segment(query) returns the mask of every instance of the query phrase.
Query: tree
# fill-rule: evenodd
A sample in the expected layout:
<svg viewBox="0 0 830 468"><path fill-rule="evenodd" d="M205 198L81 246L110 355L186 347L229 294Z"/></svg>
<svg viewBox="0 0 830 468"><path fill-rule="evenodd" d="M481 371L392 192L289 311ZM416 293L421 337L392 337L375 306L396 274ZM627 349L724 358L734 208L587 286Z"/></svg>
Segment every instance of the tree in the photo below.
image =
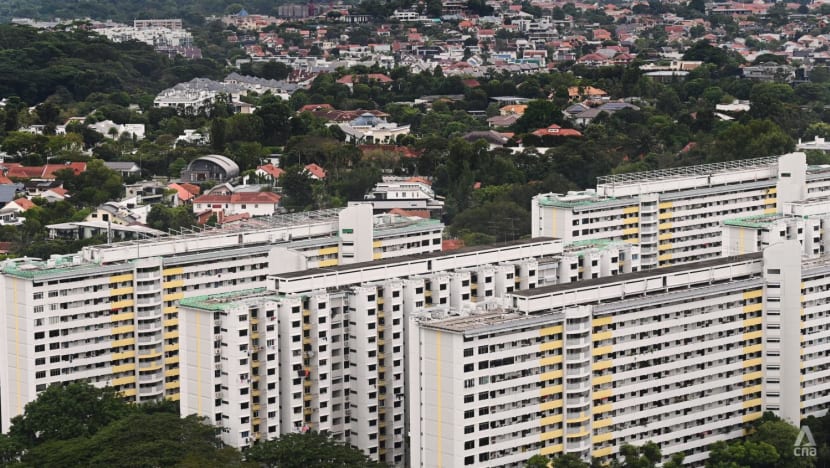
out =
<svg viewBox="0 0 830 468"><path fill-rule="evenodd" d="M540 455L535 455L528 460L526 464L526 468L548 468L552 466L554 468L589 468L591 465L583 461L577 456L573 454L566 454L550 458Z"/></svg>
<svg viewBox="0 0 830 468"><path fill-rule="evenodd" d="M313 204L312 180L304 168L298 165L286 167L286 172L279 178L279 183L283 188L284 197L281 202L284 207L292 211L301 211Z"/></svg>
<svg viewBox="0 0 830 468"><path fill-rule="evenodd" d="M806 468L815 466L815 457L805 456L795 456L794 445L800 430L767 411L763 417L752 424L749 429L750 434L746 439L727 442L718 442L712 445L710 457L706 467L715 468Z"/></svg>
<svg viewBox="0 0 830 468"><path fill-rule="evenodd" d="M262 64L257 74L257 76L268 79L277 80L283 80L287 78L291 72L292 69L287 65L280 62L270 61Z"/></svg>
<svg viewBox="0 0 830 468"><path fill-rule="evenodd" d="M264 130L264 143L268 145L285 145L290 135L290 125L289 120L293 113L286 102L274 96L269 95L262 98L254 114L262 119Z"/></svg>
<svg viewBox="0 0 830 468"><path fill-rule="evenodd" d="M715 144L710 157L712 161L724 161L776 155L788 153L794 149L795 143L779 126L768 120L751 120L748 124L734 123L716 137Z"/></svg>
<svg viewBox="0 0 830 468"><path fill-rule="evenodd" d="M226 119L227 131L227 141L245 141L256 142L262 140L264 132L264 124L262 118L257 115L251 114L236 114Z"/></svg>
<svg viewBox="0 0 830 468"><path fill-rule="evenodd" d="M537 454L531 457L526 463L525 468L548 468L551 461L550 459L542 455Z"/></svg>
<svg viewBox="0 0 830 468"><path fill-rule="evenodd" d="M246 459L266 468L299 468L333 466L348 468L382 468L384 464L371 461L368 457L358 450L349 446L339 443L326 433L308 432L285 434L276 439L258 443L249 449L246 453Z"/></svg>
<svg viewBox="0 0 830 468"><path fill-rule="evenodd" d="M358 201L363 200L363 196L378 182L381 180L381 172L377 168L366 165L361 165L348 171L345 171L332 183L334 192L346 201Z"/></svg>
<svg viewBox="0 0 830 468"><path fill-rule="evenodd" d="M779 459L778 451L771 445L764 442L742 441L734 441L730 443L720 441L711 446L709 459L706 464L707 468L750 467L774 467Z"/></svg>
<svg viewBox="0 0 830 468"><path fill-rule="evenodd" d="M63 169L55 172L56 180L62 182L64 187L72 193L71 201L77 205L99 205L107 201L120 198L123 192L123 185L121 176L105 166L103 161L99 159L92 159L87 163L86 170L75 176L73 169Z"/></svg>
<svg viewBox="0 0 830 468"><path fill-rule="evenodd" d="M220 118L216 118L211 121L210 132L210 140L211 146L214 150L221 151L225 148L227 132L227 128L225 120Z"/></svg>
<svg viewBox="0 0 830 468"><path fill-rule="evenodd" d="M626 444L619 449L623 459L622 468L654 468L661 460L661 454L660 447L656 444L650 441L639 447Z"/></svg>
<svg viewBox="0 0 830 468"><path fill-rule="evenodd" d="M216 436L216 429L203 419L193 415L183 418L176 413L161 411L148 412L135 411L106 426L90 437L81 437L69 440L46 443L35 447L23 457L24 462L33 466L129 466L138 467L153 466L232 467L243 466L240 453L232 448L225 447Z"/></svg>
<svg viewBox="0 0 830 468"><path fill-rule="evenodd" d="M541 128L547 127L554 123L559 124L563 124L563 116L560 108L556 106L553 102L546 100L534 100L529 102L524 114L517 120L514 126L517 133L526 133Z"/></svg>
<svg viewBox="0 0 830 468"><path fill-rule="evenodd" d="M40 394L36 400L27 404L22 415L12 418L9 435L14 441L24 447L30 448L46 442L70 440L79 437L92 436L104 427L130 413L132 409L126 401L111 388L97 388L84 383L72 383L67 385L53 384Z"/></svg>
<svg viewBox="0 0 830 468"><path fill-rule="evenodd" d="M482 233L493 237L497 243L515 239L530 231L530 220L527 209L511 201L492 201L460 212L454 219L451 228L453 235L462 237L470 233Z"/></svg>
<svg viewBox="0 0 830 468"><path fill-rule="evenodd" d="M197 225L197 220L189 206L170 207L160 204L156 204L152 206L147 218L147 223L151 228L166 232L173 230L179 230L183 228L189 228Z"/></svg>
<svg viewBox="0 0 830 468"><path fill-rule="evenodd" d="M172 162L169 166L168 170L168 174L172 177L179 177L181 172L187 165L187 161L183 158L179 157Z"/></svg>

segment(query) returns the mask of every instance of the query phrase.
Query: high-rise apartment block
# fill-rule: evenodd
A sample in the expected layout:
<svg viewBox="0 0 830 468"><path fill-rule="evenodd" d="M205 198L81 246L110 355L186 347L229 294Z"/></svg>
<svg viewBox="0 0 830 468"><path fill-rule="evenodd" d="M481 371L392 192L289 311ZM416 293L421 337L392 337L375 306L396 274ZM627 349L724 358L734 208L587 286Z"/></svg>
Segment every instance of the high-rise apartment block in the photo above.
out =
<svg viewBox="0 0 830 468"><path fill-rule="evenodd" d="M664 267L721 256L721 226L723 221L733 218L782 213L784 206L827 197L830 193L830 170L824 167L807 167L804 153L793 153L778 157L772 157L669 169L643 173L624 174L600 177L596 189L564 194L539 194L532 202L532 235L556 237L568 242L590 239L619 240L640 246L643 268Z"/></svg>
<svg viewBox="0 0 830 468"><path fill-rule="evenodd" d="M183 414L196 413L207 417L223 428L223 439L233 446L244 446L288 432L308 430L325 430L365 451L369 456L395 464L404 464L406 452L406 384L405 349L408 317L427 309L440 315L455 310L498 307L506 293L537 286L542 268L536 258L548 258L546 269L553 268L562 253L562 243L548 238L507 244L275 274L269 277L267 289L238 294L206 296L183 300L180 307L182 359L181 404Z"/></svg>
<svg viewBox="0 0 830 468"><path fill-rule="evenodd" d="M130 243L87 248L78 255L37 262L23 259L5 263L2 278L5 312L0 318L0 371L4 424L49 383L82 379L111 385L136 402L164 397L179 398L183 414L200 414L221 428L224 442L240 448L290 432L324 431L391 465L429 468L522 466L533 455L573 454L608 462L624 444L659 443L665 456L683 452L690 463L702 463L712 443L742 437L747 424L770 410L796 425L805 416L824 414L830 406L830 259L827 255L830 170L807 166L803 153L770 158L603 178L596 191L535 197L532 239L440 252L441 223L371 215L367 205L276 219L266 228L200 234L153 243Z"/></svg>
<svg viewBox="0 0 830 468"><path fill-rule="evenodd" d="M393 217L373 217L369 204L347 208L255 219L238 226L159 239L86 247L80 253L46 260L20 259L4 261L0 278L0 296L4 313L0 315L0 397L3 431L8 429L10 420L51 383L84 380L100 385L110 385L135 402L164 398L178 399L180 382L178 302L183 298L212 293L226 293L265 286L268 275L279 271L320 267L427 252L440 251L443 226L439 221ZM268 260L280 254L281 262Z"/></svg>

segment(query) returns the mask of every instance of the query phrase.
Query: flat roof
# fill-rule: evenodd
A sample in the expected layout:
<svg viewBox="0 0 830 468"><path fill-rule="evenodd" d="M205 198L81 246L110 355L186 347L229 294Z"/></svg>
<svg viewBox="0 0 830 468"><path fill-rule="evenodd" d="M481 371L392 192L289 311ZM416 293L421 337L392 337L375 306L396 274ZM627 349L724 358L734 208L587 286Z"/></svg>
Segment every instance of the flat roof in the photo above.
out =
<svg viewBox="0 0 830 468"><path fill-rule="evenodd" d="M698 270L731 263L738 261L745 261L763 258L763 252L756 252L737 256L723 257L691 263L653 269L644 270L612 276L581 280L574 282L544 286L537 288L514 291L511 295L522 297L532 297L578 289L600 286L619 282L623 282L691 270Z"/></svg>
<svg viewBox="0 0 830 468"><path fill-rule="evenodd" d="M724 225L752 228L765 228L775 221L783 219L796 219L791 216L787 216L776 213L777 214L764 214L730 219L724 220Z"/></svg>
<svg viewBox="0 0 830 468"><path fill-rule="evenodd" d="M447 251L432 252L354 263L322 268L314 268L292 272L288 272L275 275L273 277L281 279L290 279L321 275L358 269L375 267L392 264L429 259L454 256L496 249L503 247L511 247L553 241L557 238L547 237L538 237L530 239L523 239L497 244L491 244L480 246L473 246Z"/></svg>
<svg viewBox="0 0 830 468"><path fill-rule="evenodd" d="M207 295L200 296L189 298L184 298L180 300L180 306L212 311L216 311L225 310L233 307L241 303L246 299L256 298L258 299L263 296L269 296L279 297L272 293L262 294L267 292L266 288L255 288L240 291Z"/></svg>
<svg viewBox="0 0 830 468"><path fill-rule="evenodd" d="M468 335L473 335L503 331L513 329L537 326L564 319L563 314L552 313L532 316L513 312L507 312L503 310L498 310L493 312L479 313L441 319L427 319L419 323L421 327L437 330Z"/></svg>
<svg viewBox="0 0 830 468"><path fill-rule="evenodd" d="M759 158L739 160L706 164L663 169L651 171L617 174L597 177L597 185L604 184L626 184L677 178L681 177L707 175L715 173L733 171L739 169L777 165L779 156L768 156Z"/></svg>

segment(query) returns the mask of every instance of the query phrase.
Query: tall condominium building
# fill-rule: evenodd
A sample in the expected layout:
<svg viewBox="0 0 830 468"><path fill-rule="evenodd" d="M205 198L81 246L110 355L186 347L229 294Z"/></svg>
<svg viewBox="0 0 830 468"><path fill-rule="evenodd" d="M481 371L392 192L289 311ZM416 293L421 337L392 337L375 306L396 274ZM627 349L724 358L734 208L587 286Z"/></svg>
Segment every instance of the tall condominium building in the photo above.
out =
<svg viewBox="0 0 830 468"><path fill-rule="evenodd" d="M784 205L826 197L830 188L830 170L824 167L807 167L804 153L793 153L782 156L678 168L642 173L625 174L600 177L596 189L564 194L539 194L532 202L532 235L561 238L567 242L591 239L613 239L640 245L642 268L662 267L717 257L721 254L721 222L731 218L780 213Z"/></svg>
<svg viewBox="0 0 830 468"><path fill-rule="evenodd" d="M24 258L4 261L0 269L0 303L4 312L0 317L0 409L3 431L8 430L10 420L51 383L83 380L99 385L110 385L134 401L179 397L180 373L178 304L181 299L211 293L227 293L266 286L267 275L289 270L331 266L440 250L443 225L437 221L396 217L372 217L371 206L365 205L338 210L328 210L252 220L232 227L158 239L86 247L77 254L41 260ZM279 256L280 262L268 260Z"/></svg>
<svg viewBox="0 0 830 468"><path fill-rule="evenodd" d="M746 424L770 410L796 424L804 416L824 414L830 404L830 360L826 355L830 332L825 302L830 286L830 258L801 258L802 245L789 239L758 252L651 270L611 273L608 261L599 262L599 273L561 282L557 273L579 258L576 272L597 257L566 249L559 240L535 239L516 243L316 269L289 271L270 275L265 289L187 299L180 304L182 413L205 415L222 428L224 441L241 447L288 432L324 429L375 458L394 464L428 467L521 466L534 454L571 454L608 460L625 443L659 442L666 456L682 451L692 463L703 461L712 442L742 437Z"/></svg>
<svg viewBox="0 0 830 468"><path fill-rule="evenodd" d="M572 274L595 278L620 272L619 249L613 244L566 252L559 240L535 239L526 241L317 269L300 270L270 275L267 289L229 295L211 295L183 300L180 307L181 381L181 406L183 414L195 413L208 417L223 429L223 440L234 446L245 446L289 432L323 429L358 447L373 458L400 466L406 459L406 342L408 317L428 313L440 318L456 311L500 308L510 292L559 282L557 271L566 271L566 282Z"/></svg>
<svg viewBox="0 0 830 468"><path fill-rule="evenodd" d="M758 253L517 291L506 295L508 304L501 309L439 318L427 313L412 315L406 345L410 463L413 467L520 466L533 454L554 455L568 453L607 460L624 444L659 443L665 457L683 451L688 462L702 462L711 443L743 436L746 423L770 410L796 425L804 416L825 414L830 403L830 359L827 352L830 328L826 303L830 284L830 258L800 260L798 241L786 240Z"/></svg>

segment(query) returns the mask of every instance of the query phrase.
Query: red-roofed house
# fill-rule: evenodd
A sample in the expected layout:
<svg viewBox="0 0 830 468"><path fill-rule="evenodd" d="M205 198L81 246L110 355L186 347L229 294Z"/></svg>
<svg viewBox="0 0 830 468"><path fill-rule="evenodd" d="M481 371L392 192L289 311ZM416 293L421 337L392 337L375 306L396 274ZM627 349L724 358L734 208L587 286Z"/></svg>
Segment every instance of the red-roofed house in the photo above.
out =
<svg viewBox="0 0 830 468"><path fill-rule="evenodd" d="M610 40L612 39L612 36L610 32L604 29L596 29L592 31L592 36L595 41L599 41Z"/></svg>
<svg viewBox="0 0 830 468"><path fill-rule="evenodd" d="M32 201L26 198L18 198L8 203L4 206L4 210L11 209L18 213L24 212L36 206Z"/></svg>
<svg viewBox="0 0 830 468"><path fill-rule="evenodd" d="M53 187L41 193L40 197L44 198L51 202L62 201L69 197L67 190L61 186L57 187Z"/></svg>
<svg viewBox="0 0 830 468"><path fill-rule="evenodd" d="M590 86L574 86L568 88L568 92L569 98L574 99L602 99L607 98L608 94L604 90Z"/></svg>
<svg viewBox="0 0 830 468"><path fill-rule="evenodd" d="M328 109L328 110L332 110L335 108L330 104L306 104L300 108L297 112L299 113L306 112L310 112Z"/></svg>
<svg viewBox="0 0 830 468"><path fill-rule="evenodd" d="M549 136L574 137L580 137L583 135L579 131L572 129L563 128L555 124L548 126L550 127L535 130L532 134L540 137Z"/></svg>
<svg viewBox="0 0 830 468"><path fill-rule="evenodd" d="M387 213L407 217L418 217L427 219L431 218L429 210L406 210L399 208L393 208Z"/></svg>
<svg viewBox="0 0 830 468"><path fill-rule="evenodd" d="M316 164L312 163L305 166L305 171L308 172L311 178L318 180L322 180L326 178L326 172L323 168Z"/></svg>
<svg viewBox="0 0 830 468"><path fill-rule="evenodd" d="M369 73L371 74L357 75L346 75L336 81L337 83L346 85L351 89L354 83L374 81L385 84L393 82L394 80L385 74L375 73Z"/></svg>
<svg viewBox="0 0 830 468"><path fill-rule="evenodd" d="M483 40L494 39L495 35L495 31L492 29L481 29L477 31L477 36L479 40Z"/></svg>
<svg viewBox="0 0 830 468"><path fill-rule="evenodd" d="M241 192L229 194L210 194L201 196L193 200L194 212L199 213L207 210L211 210L215 212L221 212L226 216L244 213L248 213L252 216L269 216L278 212L281 196L272 192Z"/></svg>
<svg viewBox="0 0 830 468"><path fill-rule="evenodd" d="M184 183L170 183L167 188L177 191L174 200L174 206L178 206L182 204L189 203L199 194L201 190L200 187L192 184Z"/></svg>
<svg viewBox="0 0 830 468"><path fill-rule="evenodd" d="M282 168L277 167L270 163L260 166L256 168L255 174L263 179L270 181L272 185L276 184L278 180L285 172Z"/></svg>
<svg viewBox="0 0 830 468"><path fill-rule="evenodd" d="M53 180L56 178L55 173L62 170L71 169L76 176L86 171L86 162L71 162L67 164L48 164L43 167L43 171L41 177L46 180Z"/></svg>
<svg viewBox="0 0 830 468"><path fill-rule="evenodd" d="M54 180L56 172L66 169L71 169L75 175L78 175L86 170L86 162L72 162L67 164L48 164L44 166L23 166L18 163L4 163L0 164L0 168L5 175L10 178L27 179Z"/></svg>

